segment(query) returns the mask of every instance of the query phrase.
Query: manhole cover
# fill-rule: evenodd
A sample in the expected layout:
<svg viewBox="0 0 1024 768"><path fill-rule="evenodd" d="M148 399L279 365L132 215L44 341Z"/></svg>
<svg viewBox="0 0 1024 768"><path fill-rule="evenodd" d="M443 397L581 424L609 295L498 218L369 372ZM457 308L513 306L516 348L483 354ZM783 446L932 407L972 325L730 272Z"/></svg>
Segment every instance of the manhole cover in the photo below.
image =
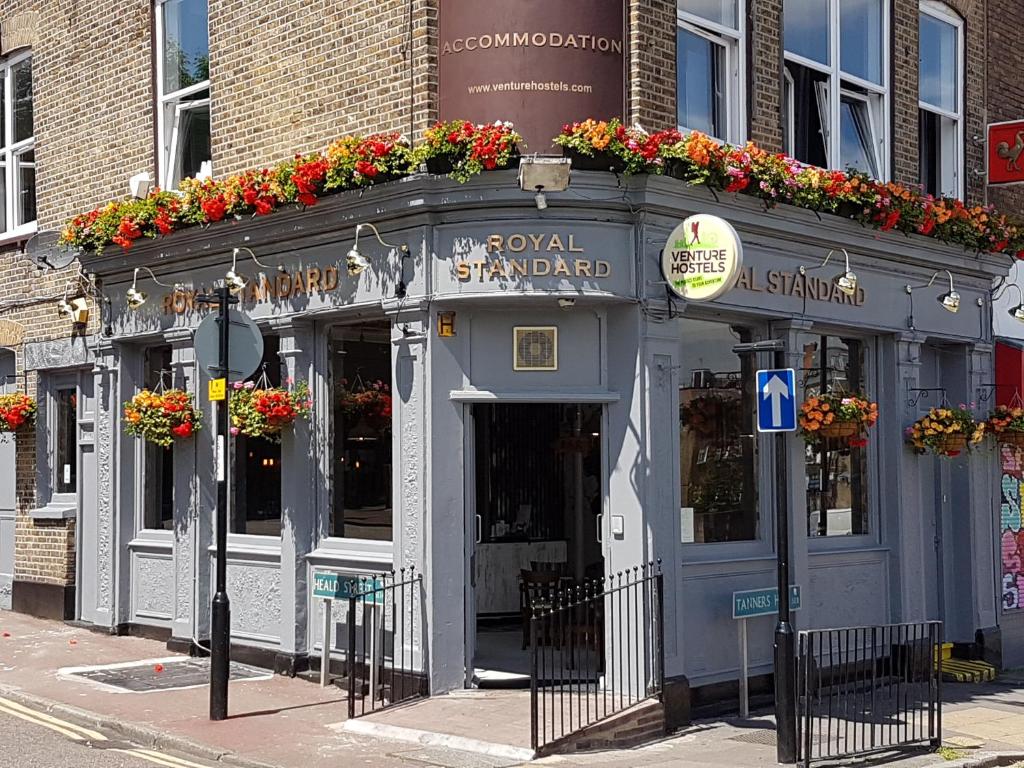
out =
<svg viewBox="0 0 1024 768"><path fill-rule="evenodd" d="M732 740L740 742L774 746L776 743L776 731L769 729L756 729L733 736L729 737Z"/></svg>
<svg viewBox="0 0 1024 768"><path fill-rule="evenodd" d="M203 686L209 684L210 664L209 658L157 659L125 664L71 668L59 670L61 676L86 680L93 683L111 687L119 691L138 692L152 692ZM232 662L230 666L230 680L235 681L262 679L270 679L273 675L265 670Z"/></svg>

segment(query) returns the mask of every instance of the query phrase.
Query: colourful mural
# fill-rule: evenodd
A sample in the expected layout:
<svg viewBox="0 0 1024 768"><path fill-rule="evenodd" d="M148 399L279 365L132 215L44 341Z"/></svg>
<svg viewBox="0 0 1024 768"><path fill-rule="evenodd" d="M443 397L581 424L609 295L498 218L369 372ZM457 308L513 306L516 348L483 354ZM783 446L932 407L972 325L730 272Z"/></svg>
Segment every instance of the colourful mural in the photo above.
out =
<svg viewBox="0 0 1024 768"><path fill-rule="evenodd" d="M1024 523L1022 523L1022 486L1024 486L1024 448L1000 445L1002 468L1002 476L1001 487L1002 491L1000 531L1001 535L1003 610L1024 609Z"/></svg>

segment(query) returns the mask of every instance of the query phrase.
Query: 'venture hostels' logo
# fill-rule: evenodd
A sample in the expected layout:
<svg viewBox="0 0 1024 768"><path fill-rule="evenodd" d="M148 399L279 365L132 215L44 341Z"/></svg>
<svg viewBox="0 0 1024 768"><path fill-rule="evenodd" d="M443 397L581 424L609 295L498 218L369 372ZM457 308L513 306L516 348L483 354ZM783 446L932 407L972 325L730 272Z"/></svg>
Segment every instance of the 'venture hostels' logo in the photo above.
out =
<svg viewBox="0 0 1024 768"><path fill-rule="evenodd" d="M669 237L662 255L662 272L671 291L681 298L691 301L710 301L720 296L735 286L742 267L742 247L736 232L729 223L718 217L706 214L698 214L688 218L674 229Z"/></svg>

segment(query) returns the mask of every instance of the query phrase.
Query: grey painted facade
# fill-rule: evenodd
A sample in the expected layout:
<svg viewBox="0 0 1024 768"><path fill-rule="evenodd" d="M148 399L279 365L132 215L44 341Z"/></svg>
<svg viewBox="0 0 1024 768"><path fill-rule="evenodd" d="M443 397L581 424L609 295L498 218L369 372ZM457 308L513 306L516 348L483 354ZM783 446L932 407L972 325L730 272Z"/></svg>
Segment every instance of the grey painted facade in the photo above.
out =
<svg viewBox="0 0 1024 768"><path fill-rule="evenodd" d="M150 265L162 282L209 288L225 274L233 246L251 247L262 261L294 273L338 269L336 289L302 291L286 300L243 301L242 310L281 339L280 355L289 375L311 382L315 416L283 439L282 537L229 535L229 584L235 640L292 658L314 653L322 643L320 609L309 593L310 571L321 566L356 573L414 565L425 574L426 659L434 693L463 686L474 638L470 562L474 538L471 409L476 402L582 402L602 404L601 538L607 570L615 571L660 557L666 576L666 673L703 685L737 678L738 656L730 593L774 584L772 476L785 463L793 521L806 520L804 448L798 436L787 437L785 455L774 455L771 440L760 437L759 516L756 540L721 544L683 543L680 503L679 387L689 323L699 320L743 322L763 338L785 338L793 351L800 333L834 331L864 338L881 417L870 442L870 521L867 535L809 539L801 522L792 526L793 580L805 590L797 628L944 618L949 639L966 640L999 623L998 460L987 450L944 461L912 454L901 432L930 401L910 405L912 388L944 387L951 402L971 400L993 374L990 287L1006 261L963 253L930 240L873 232L843 219L785 207L767 211L752 198L722 199L667 178L575 173L568 192L548 195L550 208L538 212L511 172L495 172L461 186L427 175L325 200L311 209L221 224L85 259L112 302L89 369L95 393L95 477L82 486L79 577L80 618L105 627L134 623L168 628L175 639L208 638L213 552L214 464L205 374L196 364L190 338L203 313L165 311L161 288L139 276L150 302L134 312L123 305L133 266ZM327 327L359 316L392 320L394 541L381 543L328 537L329 419ZM174 525L168 532L141 529L140 446L120 430L120 407L140 387L142 349L156 342L173 346L173 383L198 393L206 428L174 453ZM749 278L719 300L701 307L667 299L658 264L667 235L687 214L710 212L730 220L744 242ZM819 264L832 248L847 248L864 293L860 305L804 298L780 274ZM526 373L513 369L513 326L549 325L558 327L559 370ZM358 222L373 222L388 242L410 244L410 260L368 238L359 245L374 265L354 279L345 275L344 260ZM903 286L925 284L937 269L950 269L964 301L959 314L944 312L930 290L915 291L913 309ZM751 624L752 674L770 671L772 621L766 617ZM568 262L560 274L537 275L544 265L511 274L507 259L561 257ZM442 338L435 331L438 312L455 312L457 336ZM507 265L497 268L486 244L500 234ZM460 279L458 261L469 262L469 279ZM395 297L399 279L409 286L405 298ZM574 298L574 307L560 310L557 298ZM611 534L612 517L621 517L622 533ZM569 262L588 259L589 271ZM254 276L251 260L239 267Z"/></svg>

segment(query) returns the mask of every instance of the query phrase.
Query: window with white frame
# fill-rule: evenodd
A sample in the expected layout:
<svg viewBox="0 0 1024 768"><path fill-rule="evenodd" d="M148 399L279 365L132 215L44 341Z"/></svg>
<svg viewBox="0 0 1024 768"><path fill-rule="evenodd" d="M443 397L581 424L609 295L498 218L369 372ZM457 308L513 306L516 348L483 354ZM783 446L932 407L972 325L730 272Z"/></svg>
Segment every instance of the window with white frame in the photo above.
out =
<svg viewBox="0 0 1024 768"><path fill-rule="evenodd" d="M2 81L2 130L0 138L0 163L3 167L0 175L3 203L0 213L0 236L34 232L36 222L36 181L34 147L32 61L30 53L24 52L10 57L0 65L0 77Z"/></svg>
<svg viewBox="0 0 1024 768"><path fill-rule="evenodd" d="M677 119L680 129L698 130L721 140L736 143L742 141L742 91L744 16L741 0L679 0L677 10Z"/></svg>
<svg viewBox="0 0 1024 768"><path fill-rule="evenodd" d="M208 26L208 5L206 0L158 0L156 8L156 36L158 47L156 60L158 140L160 152L159 164L160 184L167 188L174 188L181 179L210 173L210 94Z"/></svg>
<svg viewBox="0 0 1024 768"><path fill-rule="evenodd" d="M880 180L888 177L888 34L887 30L888 0L784 0L785 63L784 100L784 127L787 152L800 161L824 167L858 170Z"/></svg>
<svg viewBox="0 0 1024 768"><path fill-rule="evenodd" d="M925 191L936 196L961 197L963 192L963 111L961 90L962 76L963 20L945 4L926 0L920 6L919 51L919 126L920 180Z"/></svg>

